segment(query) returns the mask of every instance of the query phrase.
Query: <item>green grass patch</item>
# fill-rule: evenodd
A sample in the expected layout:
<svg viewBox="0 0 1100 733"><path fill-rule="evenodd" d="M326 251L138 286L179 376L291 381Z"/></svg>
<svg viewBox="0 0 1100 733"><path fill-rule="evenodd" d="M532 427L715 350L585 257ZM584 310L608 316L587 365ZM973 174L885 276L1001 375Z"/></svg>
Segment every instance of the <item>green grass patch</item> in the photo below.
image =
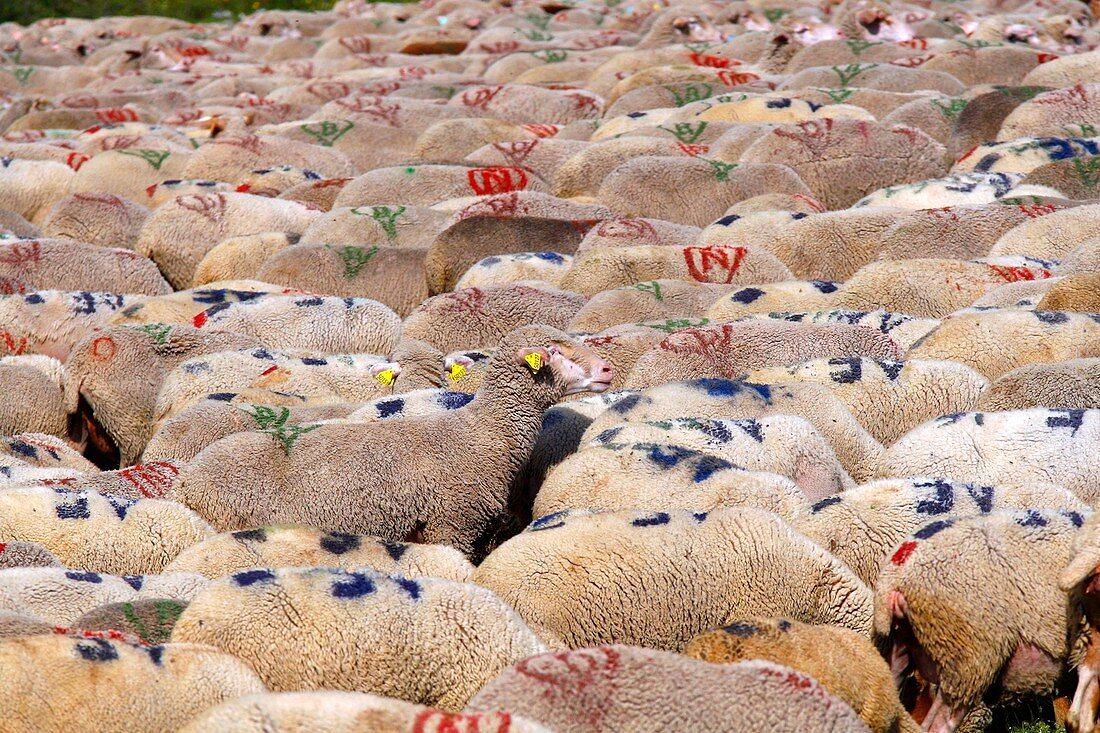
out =
<svg viewBox="0 0 1100 733"><path fill-rule="evenodd" d="M206 22L216 20L231 20L261 10L291 10L314 11L329 10L335 0L215 0L3 0L0 4L0 22L14 22L26 25L43 18L63 17L94 18L110 16L154 15L178 18L193 22Z"/></svg>

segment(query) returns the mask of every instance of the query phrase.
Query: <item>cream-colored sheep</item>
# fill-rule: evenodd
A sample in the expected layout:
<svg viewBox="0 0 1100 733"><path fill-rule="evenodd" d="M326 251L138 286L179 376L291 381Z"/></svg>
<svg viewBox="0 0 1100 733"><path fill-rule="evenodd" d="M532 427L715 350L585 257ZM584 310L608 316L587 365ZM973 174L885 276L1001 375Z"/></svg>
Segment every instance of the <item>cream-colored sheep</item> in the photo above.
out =
<svg viewBox="0 0 1100 733"><path fill-rule="evenodd" d="M0 319L11 339L1 339L0 351L15 354L43 354L65 361L73 346L84 337L105 324L122 309L142 302L143 298L138 296L96 292L43 290L31 291L17 295L0 296Z"/></svg>
<svg viewBox="0 0 1100 733"><path fill-rule="evenodd" d="M210 283L202 286L158 296L142 298L136 302L125 302L107 321L112 325L138 325L151 323L193 325L193 319L206 310L217 305L249 300L262 297L266 294L304 294L299 291L252 280L229 280Z"/></svg>
<svg viewBox="0 0 1100 733"><path fill-rule="evenodd" d="M0 164L0 207L14 212L33 224L42 224L51 208L66 196L69 186L76 174L69 166L59 162L2 158Z"/></svg>
<svg viewBox="0 0 1100 733"><path fill-rule="evenodd" d="M836 324L867 327L884 334L902 353L941 324L939 320L914 316L899 312L889 312L882 310L871 310L830 309L821 311L752 313L737 320L741 321L766 320L808 324Z"/></svg>
<svg viewBox="0 0 1100 733"><path fill-rule="evenodd" d="M160 274L155 263L129 249L106 247L64 239L35 239L31 240L0 240L0 282L7 283L3 291L21 293L36 290L89 291L159 295L171 292L171 287Z"/></svg>
<svg viewBox="0 0 1100 733"><path fill-rule="evenodd" d="M33 467L45 469L70 469L80 472L95 472L99 469L73 447L63 438L39 433L20 433L12 436L0 436L0 465L14 468Z"/></svg>
<svg viewBox="0 0 1100 733"><path fill-rule="evenodd" d="M1026 365L1005 373L992 383L981 395L975 406L977 410L988 411L1011 410L1038 407L1089 409L1100 406L1100 358L1087 359L1075 359L1059 362Z"/></svg>
<svg viewBox="0 0 1100 733"><path fill-rule="evenodd" d="M298 243L301 238L298 234L282 232L264 232L225 238L205 254L196 266L191 283L192 287L207 286L220 281L241 280L255 277L265 261L277 252Z"/></svg>
<svg viewBox="0 0 1100 733"><path fill-rule="evenodd" d="M279 525L216 535L192 545L179 554L165 568L165 572L195 572L212 579L220 578L252 567L304 567L317 566L350 569L365 567L384 573L403 575L410 578L428 576L463 582L471 580L474 568L459 551L446 546L390 542L367 536L323 531L307 527Z"/></svg>
<svg viewBox="0 0 1100 733"><path fill-rule="evenodd" d="M412 579L365 570L311 569L251 569L216 581L194 597L175 625L171 640L209 644L247 662L273 691L315 689L367 691L455 711L503 668L546 648L515 612L490 591L473 584L430 578Z"/></svg>
<svg viewBox="0 0 1100 733"><path fill-rule="evenodd" d="M794 280L755 285L739 288L713 302L703 315L713 321L735 320L741 317L758 313L787 312L806 312L837 306L838 283L823 280L803 281Z"/></svg>
<svg viewBox="0 0 1100 733"><path fill-rule="evenodd" d="M564 513L542 516L524 532L501 545L475 570L475 582L501 595L552 648L571 648L602 643L637 643L655 648L678 649L698 633L749 615L784 615L812 623L832 623L866 633L871 632L871 591L837 559L791 529L780 517L757 508L730 508L711 511ZM707 561L684 563L696 554Z"/></svg>
<svg viewBox="0 0 1100 733"><path fill-rule="evenodd" d="M560 285L572 262L574 256L553 252L528 252L489 256L472 265L455 284L456 290L493 285L512 283L529 280L540 280L556 286Z"/></svg>
<svg viewBox="0 0 1100 733"><path fill-rule="evenodd" d="M1068 208L1024 222L1004 233L991 248L990 255L1006 255L1015 254L1057 260L1071 253L1077 246L1090 239L1100 235L1100 227L1098 223L1099 203Z"/></svg>

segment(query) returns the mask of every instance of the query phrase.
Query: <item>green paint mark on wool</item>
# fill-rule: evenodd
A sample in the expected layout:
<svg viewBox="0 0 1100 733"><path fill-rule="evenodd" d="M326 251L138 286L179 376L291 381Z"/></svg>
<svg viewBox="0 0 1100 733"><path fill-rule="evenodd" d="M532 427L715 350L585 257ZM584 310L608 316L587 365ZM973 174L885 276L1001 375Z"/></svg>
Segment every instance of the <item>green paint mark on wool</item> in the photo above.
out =
<svg viewBox="0 0 1100 733"><path fill-rule="evenodd" d="M392 208L387 206L373 206L369 208L369 213L364 211L364 207L355 207L351 209L351 213L362 216L371 216L383 229L387 237L391 241L395 239L397 234L396 227L396 220L408 209L404 206L397 206ZM367 259L374 254L371 252Z"/></svg>
<svg viewBox="0 0 1100 733"><path fill-rule="evenodd" d="M156 344L161 345L165 344L169 335L173 329L172 325L157 323L152 323L136 327L136 330L140 331L148 335Z"/></svg>
<svg viewBox="0 0 1100 733"><path fill-rule="evenodd" d="M710 319L702 318L694 321L690 319L672 319L661 322L641 322L634 325L652 328L669 333L685 328L698 327L704 326L710 323Z"/></svg>
<svg viewBox="0 0 1100 733"><path fill-rule="evenodd" d="M666 85L663 87L673 95L675 106L680 107L692 102L700 101L711 96L713 91L712 85L704 83L697 84L687 84L680 93L674 86Z"/></svg>
<svg viewBox="0 0 1100 733"><path fill-rule="evenodd" d="M171 153L168 151L145 149L137 149L127 150L126 149L117 151L121 154L137 157L143 160L156 170L160 170L164 162Z"/></svg>
<svg viewBox="0 0 1100 733"><path fill-rule="evenodd" d="M656 300L660 302L664 300L661 288L657 281L650 281L652 282L640 283L633 286L636 290L643 292L651 293Z"/></svg>
<svg viewBox="0 0 1100 733"><path fill-rule="evenodd" d="M841 104L847 101L856 91L852 89L835 89L815 88L813 89L826 95L832 100L834 104Z"/></svg>
<svg viewBox="0 0 1100 733"><path fill-rule="evenodd" d="M1075 171L1084 187L1091 189L1097 188L1100 183L1100 156L1085 158L1073 158L1072 163Z"/></svg>
<svg viewBox="0 0 1100 733"><path fill-rule="evenodd" d="M722 182L728 181L731 172L740 165L736 163L725 163L720 161L708 159L702 159L711 166L717 181Z"/></svg>
<svg viewBox="0 0 1100 733"><path fill-rule="evenodd" d="M184 605L170 600L154 601L154 610L157 616L157 623L155 628L151 629L137 616L132 603L125 603L122 607L123 614L127 621L137 632L142 641L153 645L157 645L169 641L174 624L184 609Z"/></svg>
<svg viewBox="0 0 1100 733"><path fill-rule="evenodd" d="M267 433L279 441L287 455L300 436L319 428L320 424L308 425L286 425L290 413L289 408L283 407L276 409L260 405L254 405L252 412L245 408L239 408L254 419L258 427L257 432Z"/></svg>
<svg viewBox="0 0 1100 733"><path fill-rule="evenodd" d="M929 101L932 106L939 110L944 117L951 122L956 122L960 114L968 105L968 100L962 99L949 99L946 104L937 99L933 99Z"/></svg>
<svg viewBox="0 0 1100 733"><path fill-rule="evenodd" d="M362 247L350 246L346 246L336 250L344 263L344 275L345 279L350 280L355 279L360 273L363 268L381 249L377 246L373 246L368 249Z"/></svg>
<svg viewBox="0 0 1100 733"><path fill-rule="evenodd" d="M457 90L455 86L438 86L434 85L429 88L435 92L440 94L447 99L452 99Z"/></svg>
<svg viewBox="0 0 1100 733"><path fill-rule="evenodd" d="M852 63L842 67L838 66L831 66L832 71L837 74L840 81L840 86L846 88L857 77L868 70L877 67L879 64L872 63L868 64Z"/></svg>
<svg viewBox="0 0 1100 733"><path fill-rule="evenodd" d="M316 139L320 145L327 147L331 147L335 142L354 127L354 123L348 120L328 120L315 124L304 124L300 126L301 130Z"/></svg>
<svg viewBox="0 0 1100 733"><path fill-rule="evenodd" d="M764 11L765 18L770 22L775 23L785 15L787 11L783 9L775 8L769 8Z"/></svg>
<svg viewBox="0 0 1100 733"><path fill-rule="evenodd" d="M883 42L872 42L860 39L848 39L846 44L852 53L858 57L867 49L873 46L883 45Z"/></svg>
<svg viewBox="0 0 1100 733"><path fill-rule="evenodd" d="M568 51L551 49L542 51L534 52L531 55L538 60L542 61L547 64L560 62L566 60L568 56Z"/></svg>
<svg viewBox="0 0 1100 733"><path fill-rule="evenodd" d="M701 121L697 123L683 122L677 123L670 128L660 125L657 128L673 135L681 142L687 144L693 143L702 135L709 123L705 121Z"/></svg>

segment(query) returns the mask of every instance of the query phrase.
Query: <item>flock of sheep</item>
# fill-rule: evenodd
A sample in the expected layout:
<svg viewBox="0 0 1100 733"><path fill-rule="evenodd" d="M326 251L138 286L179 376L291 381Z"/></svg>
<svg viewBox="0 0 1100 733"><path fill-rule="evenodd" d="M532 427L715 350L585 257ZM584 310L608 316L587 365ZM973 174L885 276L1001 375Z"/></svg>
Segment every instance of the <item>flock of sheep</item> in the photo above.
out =
<svg viewBox="0 0 1100 733"><path fill-rule="evenodd" d="M499 733L810 733L1005 730L1005 710L1027 702L1074 733L1095 731L1100 695L1100 485L1100 24L1080 0L424 0L416 5L340 0L329 13L258 12L232 25L138 16L0 26L0 731Z"/></svg>

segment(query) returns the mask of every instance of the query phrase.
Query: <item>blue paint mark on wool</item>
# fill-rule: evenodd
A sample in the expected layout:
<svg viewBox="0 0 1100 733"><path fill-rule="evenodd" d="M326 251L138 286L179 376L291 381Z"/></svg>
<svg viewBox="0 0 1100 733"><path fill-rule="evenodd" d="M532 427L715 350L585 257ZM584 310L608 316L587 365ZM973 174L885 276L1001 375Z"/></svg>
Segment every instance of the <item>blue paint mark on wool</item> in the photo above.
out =
<svg viewBox="0 0 1100 733"><path fill-rule="evenodd" d="M345 580L334 582L331 587L331 592L333 596L337 598L352 599L360 598L375 592L376 586L372 579L361 573L348 573Z"/></svg>

